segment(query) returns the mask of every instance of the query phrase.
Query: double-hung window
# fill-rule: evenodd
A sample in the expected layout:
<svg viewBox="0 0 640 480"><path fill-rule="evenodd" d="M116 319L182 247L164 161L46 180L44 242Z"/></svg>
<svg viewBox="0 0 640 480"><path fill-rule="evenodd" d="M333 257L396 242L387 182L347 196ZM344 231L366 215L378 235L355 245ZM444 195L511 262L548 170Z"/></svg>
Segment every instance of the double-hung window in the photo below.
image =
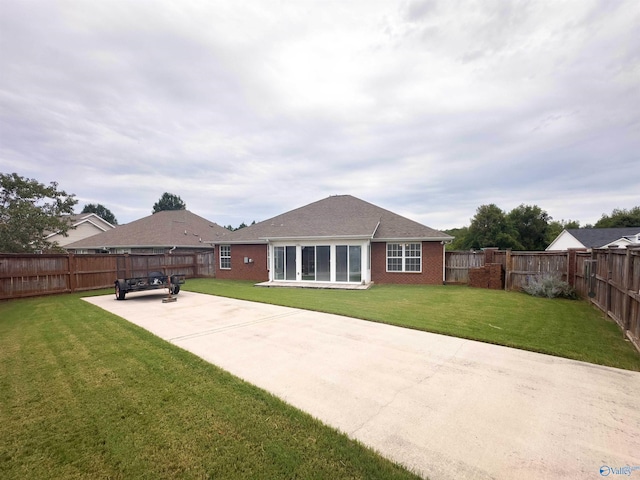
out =
<svg viewBox="0 0 640 480"><path fill-rule="evenodd" d="M392 272L421 272L421 243L387 243L387 271Z"/></svg>
<svg viewBox="0 0 640 480"><path fill-rule="evenodd" d="M231 245L221 245L219 249L220 253L220 269L231 269Z"/></svg>

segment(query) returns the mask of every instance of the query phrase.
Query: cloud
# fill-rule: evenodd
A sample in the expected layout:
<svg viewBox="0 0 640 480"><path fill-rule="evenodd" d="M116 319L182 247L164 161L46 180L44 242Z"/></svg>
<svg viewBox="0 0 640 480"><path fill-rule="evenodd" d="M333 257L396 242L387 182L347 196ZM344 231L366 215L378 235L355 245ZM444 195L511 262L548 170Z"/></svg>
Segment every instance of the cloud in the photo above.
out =
<svg viewBox="0 0 640 480"><path fill-rule="evenodd" d="M103 203L124 223L148 215L163 191L179 194L191 210L223 225L264 219L333 194L349 193L440 229L466 225L481 204L495 203L505 210L523 203L539 205L553 217L595 222L603 212L637 205L638 176L629 173L640 152L639 109L640 35L635 27L640 10L636 1L547 2L455 1L348 2L267 4L238 2L55 2L4 0L0 24L0 168L47 182L55 180L85 203Z"/></svg>

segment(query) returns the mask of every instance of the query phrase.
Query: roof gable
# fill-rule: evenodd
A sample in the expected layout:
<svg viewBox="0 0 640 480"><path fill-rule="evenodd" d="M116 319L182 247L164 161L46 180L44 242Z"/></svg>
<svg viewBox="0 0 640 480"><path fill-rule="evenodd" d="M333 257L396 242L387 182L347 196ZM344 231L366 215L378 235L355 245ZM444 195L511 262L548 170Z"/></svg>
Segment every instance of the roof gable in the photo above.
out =
<svg viewBox="0 0 640 480"><path fill-rule="evenodd" d="M233 232L225 241L237 243L246 242L262 242L275 239L313 238L369 238L380 241L390 239L448 240L453 237L349 195L338 195L329 197Z"/></svg>
<svg viewBox="0 0 640 480"><path fill-rule="evenodd" d="M623 228L593 228L567 229L566 231L574 237L587 248L598 248L609 244L616 241L625 236L633 236L640 233L640 227L625 227Z"/></svg>
<svg viewBox="0 0 640 480"><path fill-rule="evenodd" d="M64 248L84 248L121 247L209 247L221 238L230 233L228 230L187 210L168 210L159 212L127 224L121 225L115 228L68 245Z"/></svg>
<svg viewBox="0 0 640 480"><path fill-rule="evenodd" d="M94 213L83 213L81 214L75 214L65 215L59 218L64 221L69 225L70 229L74 229L85 223L89 223L95 226L99 231L105 231L116 227ZM60 234L60 231L46 231L46 239Z"/></svg>

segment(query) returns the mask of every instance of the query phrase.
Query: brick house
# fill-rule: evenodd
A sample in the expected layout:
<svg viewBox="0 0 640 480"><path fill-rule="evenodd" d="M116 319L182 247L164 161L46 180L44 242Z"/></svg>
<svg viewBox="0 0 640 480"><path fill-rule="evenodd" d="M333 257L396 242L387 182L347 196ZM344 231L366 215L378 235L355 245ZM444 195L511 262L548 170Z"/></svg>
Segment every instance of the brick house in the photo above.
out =
<svg viewBox="0 0 640 480"><path fill-rule="evenodd" d="M383 283L408 284L441 284L444 280L444 263L445 243L454 240L451 236L349 195L332 196L236 231L215 242L218 251L216 277L220 279L240 279L261 282L314 282L356 284Z"/></svg>

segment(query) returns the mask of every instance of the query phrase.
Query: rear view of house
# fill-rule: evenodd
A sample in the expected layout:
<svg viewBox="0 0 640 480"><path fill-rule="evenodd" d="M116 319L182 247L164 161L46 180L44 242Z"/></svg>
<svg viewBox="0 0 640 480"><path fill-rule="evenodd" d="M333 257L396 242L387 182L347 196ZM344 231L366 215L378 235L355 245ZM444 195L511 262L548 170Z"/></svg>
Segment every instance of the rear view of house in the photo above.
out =
<svg viewBox="0 0 640 480"><path fill-rule="evenodd" d="M216 242L218 254L217 278L278 282L314 282L356 284L382 283L419 284L438 284L443 282L445 244L453 239L451 236L349 195L332 196L239 230Z"/></svg>

